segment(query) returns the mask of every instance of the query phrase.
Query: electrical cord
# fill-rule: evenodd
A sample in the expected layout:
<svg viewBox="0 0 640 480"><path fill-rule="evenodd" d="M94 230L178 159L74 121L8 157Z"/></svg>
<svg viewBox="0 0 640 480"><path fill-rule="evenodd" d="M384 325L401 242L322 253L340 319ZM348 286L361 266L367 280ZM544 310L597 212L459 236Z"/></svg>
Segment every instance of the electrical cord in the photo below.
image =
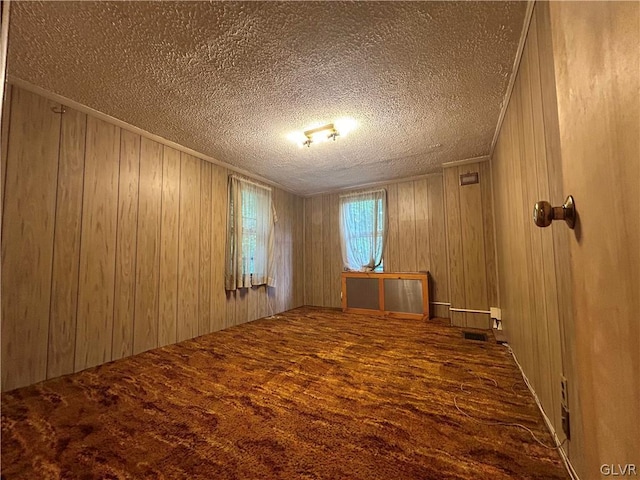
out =
<svg viewBox="0 0 640 480"><path fill-rule="evenodd" d="M497 426L516 427L524 430L528 432L536 442L544 448L551 450L556 450L562 447L566 441L566 437L558 446L549 446L540 440L538 438L531 429L519 423L511 422L502 422L498 421L490 422L473 416L461 409L457 401L458 396L454 396L454 405L458 412L478 423L491 426ZM483 377L468 369L467 372L484 381L485 380L492 382L495 387L498 387L498 383L495 379L487 377ZM462 382L460 386L461 391L468 394L472 393L463 388L469 383ZM512 391L516 392L512 389L515 383L511 386Z"/></svg>

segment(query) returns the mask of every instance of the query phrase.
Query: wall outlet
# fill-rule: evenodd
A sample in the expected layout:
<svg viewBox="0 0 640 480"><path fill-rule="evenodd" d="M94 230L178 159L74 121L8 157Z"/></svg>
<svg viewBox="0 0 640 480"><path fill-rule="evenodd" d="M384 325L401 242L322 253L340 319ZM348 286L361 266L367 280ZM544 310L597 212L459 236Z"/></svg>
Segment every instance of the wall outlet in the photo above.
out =
<svg viewBox="0 0 640 480"><path fill-rule="evenodd" d="M566 377L562 376L561 379L561 405L567 409L568 411L568 404L569 406L568 397L568 383Z"/></svg>

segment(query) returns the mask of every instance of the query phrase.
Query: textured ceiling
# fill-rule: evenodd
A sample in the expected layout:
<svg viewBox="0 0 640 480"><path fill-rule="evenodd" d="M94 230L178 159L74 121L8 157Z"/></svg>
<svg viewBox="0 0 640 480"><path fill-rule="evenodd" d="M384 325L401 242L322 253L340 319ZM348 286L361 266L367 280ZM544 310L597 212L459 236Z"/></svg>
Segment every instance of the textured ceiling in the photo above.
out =
<svg viewBox="0 0 640 480"><path fill-rule="evenodd" d="M224 162L266 177L296 192L305 194L438 171L442 163L488 154L511 72L524 19L526 2L145 2L12 2L8 73ZM302 149L286 138L288 134L319 122L327 123L344 116L355 118L359 126L348 137Z"/></svg>

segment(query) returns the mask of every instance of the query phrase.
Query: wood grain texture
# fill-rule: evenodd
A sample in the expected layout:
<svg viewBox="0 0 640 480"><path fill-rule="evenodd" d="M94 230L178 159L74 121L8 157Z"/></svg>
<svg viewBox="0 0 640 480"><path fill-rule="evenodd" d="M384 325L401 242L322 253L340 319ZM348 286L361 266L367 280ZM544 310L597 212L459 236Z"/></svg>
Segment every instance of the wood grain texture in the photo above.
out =
<svg viewBox="0 0 640 480"><path fill-rule="evenodd" d="M483 180L480 185L481 193L481 201L483 212L483 231L486 282L487 298L487 302L489 306L498 306L498 288L495 246L494 212L492 190L491 166L490 162L479 162L479 172L480 176Z"/></svg>
<svg viewBox="0 0 640 480"><path fill-rule="evenodd" d="M188 154L181 153L180 207L179 248L179 262L178 275L179 281L178 300L177 341L193 338L198 335L199 277L199 245L200 237L199 233L200 215L200 160Z"/></svg>
<svg viewBox="0 0 640 480"><path fill-rule="evenodd" d="M332 244L332 237L336 228L340 225L331 223L331 196L326 194L322 196L321 214L322 226L322 244L324 252L323 255L322 275L323 295L322 305L332 305L332 293L333 289L330 248Z"/></svg>
<svg viewBox="0 0 640 480"><path fill-rule="evenodd" d="M1 216L4 215L4 196L6 181L6 176L9 140L9 130L11 121L12 85L6 83L2 107L2 118L0 136L1 149L0 152L0 159L1 163L0 168L0 173L1 177L0 182L0 224L1 222Z"/></svg>
<svg viewBox="0 0 640 480"><path fill-rule="evenodd" d="M414 200L415 204L414 208L415 216L415 241L416 259L415 263L409 266L415 271L429 271L431 263L430 234L430 230L428 179L424 178L414 182Z"/></svg>
<svg viewBox="0 0 640 480"><path fill-rule="evenodd" d="M199 230L200 234L199 281L199 301L198 316L199 320L198 331L199 336L210 332L211 296L211 229L212 215L211 211L212 207L212 164L199 161L201 169L200 176L201 185L200 188L200 221Z"/></svg>
<svg viewBox="0 0 640 480"><path fill-rule="evenodd" d="M233 291L226 291L226 312L224 328L232 327L232 326L236 325L236 300L239 296L237 294L239 290L235 290Z"/></svg>
<svg viewBox="0 0 640 480"><path fill-rule="evenodd" d="M77 323L77 331L75 355L75 370L79 371L111 360L115 274L116 246L118 208L118 182L120 143L120 129L108 123L88 116L87 121L82 226L82 235L80 253Z"/></svg>
<svg viewBox="0 0 640 480"><path fill-rule="evenodd" d="M459 187L461 222L461 230L463 247L464 283L466 303L462 308L488 310L485 252L484 229L484 211L482 203L481 186L477 184ZM488 328L488 315L467 314L467 326L474 328ZM479 172L479 164L469 164L458 168L459 175L470 171ZM486 180L482 179L481 184Z"/></svg>
<svg viewBox="0 0 640 480"><path fill-rule="evenodd" d="M325 258L323 240L323 220L322 209L323 205L322 196L316 196L311 198L311 265L312 279L314 280L312 284L311 301L313 305L322 305L324 298L323 270L325 263Z"/></svg>
<svg viewBox="0 0 640 480"><path fill-rule="evenodd" d="M176 342L177 326L178 273L178 251L180 180L181 165L180 160L180 152L164 145L162 161L162 189L161 212L160 245L159 290L158 337L158 346L168 345Z"/></svg>
<svg viewBox="0 0 640 480"><path fill-rule="evenodd" d="M488 311L490 306L489 298L497 299L497 282L490 280L495 279L495 262L487 262L487 249L493 249L494 238L490 172L489 166L481 167L480 162L444 168L444 176L447 224L448 256L451 296L451 307L456 308ZM489 314L455 312L452 316L453 325L477 328L490 328L491 324ZM459 175L478 171L480 183L463 186L459 185ZM488 273L488 268L493 268L493 273Z"/></svg>
<svg viewBox="0 0 640 480"><path fill-rule="evenodd" d="M80 251L83 193L85 148L87 116L69 107L61 117L61 124L55 225L48 348L47 379L74 372L78 288L78 275Z"/></svg>
<svg viewBox="0 0 640 480"><path fill-rule="evenodd" d="M133 353L136 354L158 346L159 279L160 275L160 242L163 172L163 146L143 137L141 141L137 246L135 312Z"/></svg>
<svg viewBox="0 0 640 480"><path fill-rule="evenodd" d="M305 210L305 198L298 197L296 201L297 205L296 212L296 219L294 231L295 239L294 243L295 259L297 266L293 282L296 286L296 300L295 305L305 305L306 265L305 262L306 255L303 250L306 249L305 236L305 227L306 223Z"/></svg>
<svg viewBox="0 0 640 480"><path fill-rule="evenodd" d="M224 287L225 252L226 245L227 197L226 183L227 179L226 169L213 165L212 170L212 197L211 250L211 280L212 284L211 299L210 331L222 330L225 326L226 308L226 299Z"/></svg>
<svg viewBox="0 0 640 480"><path fill-rule="evenodd" d="M235 325L240 325L248 322L249 312L249 292L250 288L242 288L237 290L236 299L235 298L236 303L235 310L236 308L235 319Z"/></svg>
<svg viewBox="0 0 640 480"><path fill-rule="evenodd" d="M414 182L404 182L397 184L398 192L398 238L402 240L399 246L397 271L404 272L415 271L416 261L416 238L415 213Z"/></svg>
<svg viewBox="0 0 640 480"><path fill-rule="evenodd" d="M430 287L432 291L429 296L433 301L442 302L449 302L449 273L446 234L446 223L444 201L444 187L442 175L427 177L428 213L428 227L430 258L429 257ZM437 306L438 316L449 317L448 306Z"/></svg>
<svg viewBox="0 0 640 480"><path fill-rule="evenodd" d="M313 248L312 244L313 240L312 223L312 198L308 197L303 199L304 203L304 210L305 214L304 219L304 230L303 243L304 253L303 257L304 267L304 305L314 305L313 292L314 283L317 281L313 275Z"/></svg>
<svg viewBox="0 0 640 480"><path fill-rule="evenodd" d="M4 391L46 379L47 367L47 344L51 287L51 278L56 200L60 125L60 115L53 114L49 108L59 105L20 89L14 89L12 96L11 123L7 161L6 185L3 222L2 257L2 387Z"/></svg>
<svg viewBox="0 0 640 480"><path fill-rule="evenodd" d="M535 7L514 88L492 159L491 170L494 189L497 257L500 299L505 332L557 433L562 438L560 418L560 382L563 372L569 379L569 401L574 403L579 396L572 390L576 383L565 366L569 363L562 358L560 319L562 310L571 304L571 293L561 293L559 275L565 275L570 267L559 265L555 244L562 245L561 235L567 231L566 226L555 222L550 228L540 229L534 226L531 217L532 204L538 200L550 200L554 203L563 201L551 194L553 182L562 181L560 143L553 139L558 136L557 109L553 79L554 68L548 26L545 11L549 5L541 3ZM571 408L572 443L580 441L581 422L574 420L581 415L574 404Z"/></svg>
<svg viewBox="0 0 640 480"><path fill-rule="evenodd" d="M339 222L339 209L340 207L338 195L331 195L329 207L330 209L329 220L333 226L332 234L330 239L329 250L331 253L329 260L331 273L330 282L328 287L331 293L329 307L339 308L341 305L341 291L339 288L341 280L341 274L344 268L341 252L341 242Z"/></svg>
<svg viewBox="0 0 640 480"><path fill-rule="evenodd" d="M524 246L527 264L531 266L525 285L528 290L530 306L527 310L527 314L537 319L546 318L545 303L537 300L538 294L535 289L535 285L544 285L544 276L541 262L535 260L533 252L541 251L541 229L533 223L530 216L526 214L527 210L532 210L532 206L540 198L536 181L537 173L535 158L536 153L535 146L531 92L531 77L529 56L524 54L520 65L518 90L521 121L521 140L522 154L520 158L522 176L528 180L523 183L523 203L521 211L523 215ZM537 392L539 397L544 398L546 404L552 405L551 390L551 385L541 380L544 372L546 378L550 378L549 365L544 358L548 349L547 340L547 323L543 321L540 327L534 330L530 339L534 362L546 364L548 369L534 370L535 374L532 380L538 385Z"/></svg>
<svg viewBox="0 0 640 480"><path fill-rule="evenodd" d="M133 332L135 313L136 267L139 174L140 170L140 150L141 140L139 135L123 130L121 132L117 235L114 306L114 319L112 349L112 359L118 359L131 355L133 351Z"/></svg>
<svg viewBox="0 0 640 480"><path fill-rule="evenodd" d="M544 137L550 196L548 200L555 199L562 201L565 197L563 181L562 160L556 90L555 65L549 8L548 3L541 3L536 6L534 20L537 20L537 39ZM570 409L576 417L581 417L580 380L576 373L576 349L574 343L569 341L575 334L570 255L570 231L560 225L552 225L554 261L557 286L559 325L550 325L550 331L560 330L559 346L555 336L549 336L552 356L559 348L566 377L572 379L569 383L569 393ZM586 451L584 432L582 422L573 422L572 429L574 435L568 446L570 458L578 467L585 462L584 456Z"/></svg>
<svg viewBox="0 0 640 480"><path fill-rule="evenodd" d="M639 107L640 83L640 5L636 2L602 2L583 5L577 4L549 5L556 84L564 195L573 194L578 210L578 223L569 240L571 262L574 323L568 343L572 344L574 381L580 386L579 397L584 443L583 457L579 461L579 473L586 477L604 463L636 464L640 450L640 323L637 318L640 307L640 111Z"/></svg>
<svg viewBox="0 0 640 480"><path fill-rule="evenodd" d="M544 309L545 321L541 326L547 336L548 352L543 350L548 357L547 363L548 375L544 373L540 374L541 379L548 378L554 407L549 414L554 425L561 425L560 411L557 405L561 396L559 376L562 371L569 371L561 363L563 358L562 354L559 303L558 281L556 277L555 252L553 236L559 229L554 226L550 229L539 229L544 289ZM530 88L534 156L536 167L537 190L539 199L551 199L550 186L546 153L545 130L543 116L543 112L538 41L538 32L539 14L532 17L529 33L530 40L525 51L529 65L530 79L529 83ZM563 179L556 179L560 184ZM579 447L574 440L573 444ZM564 243L568 249L568 243Z"/></svg>
<svg viewBox="0 0 640 480"><path fill-rule="evenodd" d="M4 107L11 121L3 123L3 170L8 188L3 220L2 349L2 389L6 390L177 341L179 329L190 337L300 306L304 299L304 199L275 188L279 220L276 239L278 288L253 288L248 297L230 294L228 300L224 290L224 257L226 242L227 170L190 155L184 159L186 173L182 177L181 152L69 108L64 115L53 114L49 107L60 105L12 86L12 101ZM181 323L177 322L179 298L181 302Z"/></svg>
<svg viewBox="0 0 640 480"><path fill-rule="evenodd" d="M458 167L444 168L444 189L446 205L446 223L448 239L449 282L451 307L456 308L465 308L466 302L464 258L459 189ZM462 327L466 327L466 314L458 312L451 312L452 325Z"/></svg>

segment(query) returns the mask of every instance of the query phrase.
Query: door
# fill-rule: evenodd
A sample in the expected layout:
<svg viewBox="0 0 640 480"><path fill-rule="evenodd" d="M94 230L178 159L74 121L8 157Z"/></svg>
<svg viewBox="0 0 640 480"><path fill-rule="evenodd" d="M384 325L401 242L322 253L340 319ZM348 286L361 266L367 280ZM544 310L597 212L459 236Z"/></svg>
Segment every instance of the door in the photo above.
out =
<svg viewBox="0 0 640 480"><path fill-rule="evenodd" d="M572 324L565 325L570 380L579 385L576 401L584 441L580 473L583 478L604 478L607 468L622 470L626 464L635 464L640 472L640 279L640 124L639 57L640 5L636 2L553 2L549 4L553 43L564 195L572 194L576 203L579 221L568 238L571 268Z"/></svg>

